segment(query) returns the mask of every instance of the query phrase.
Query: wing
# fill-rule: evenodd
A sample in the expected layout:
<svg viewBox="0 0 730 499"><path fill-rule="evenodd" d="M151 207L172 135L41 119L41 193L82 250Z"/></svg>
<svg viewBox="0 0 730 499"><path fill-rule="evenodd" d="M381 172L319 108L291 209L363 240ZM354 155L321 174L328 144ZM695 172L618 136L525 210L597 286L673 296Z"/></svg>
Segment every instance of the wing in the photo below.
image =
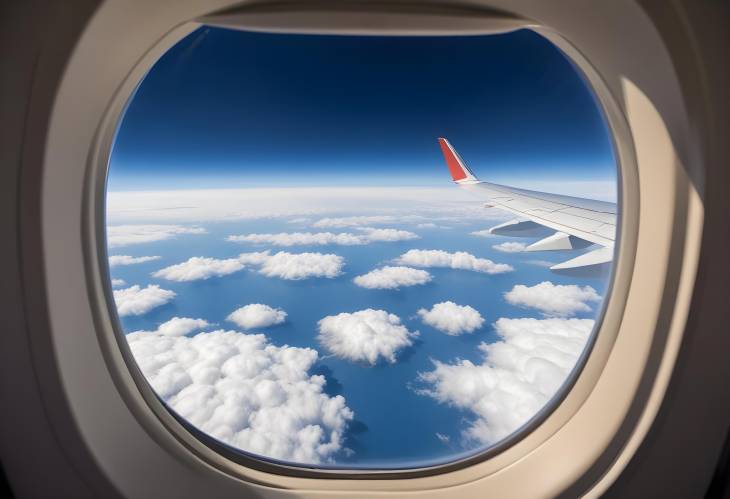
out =
<svg viewBox="0 0 730 499"><path fill-rule="evenodd" d="M439 138L439 143L453 180L458 186L478 196L489 205L517 214L519 218L490 229L494 234L517 235L540 226L555 230L555 233L527 247L526 251L557 250L576 249L598 243L602 247L572 260L554 266L554 271L611 262L616 231L616 204L607 202L515 188L503 185L480 181L467 166L448 141L444 138Z"/></svg>

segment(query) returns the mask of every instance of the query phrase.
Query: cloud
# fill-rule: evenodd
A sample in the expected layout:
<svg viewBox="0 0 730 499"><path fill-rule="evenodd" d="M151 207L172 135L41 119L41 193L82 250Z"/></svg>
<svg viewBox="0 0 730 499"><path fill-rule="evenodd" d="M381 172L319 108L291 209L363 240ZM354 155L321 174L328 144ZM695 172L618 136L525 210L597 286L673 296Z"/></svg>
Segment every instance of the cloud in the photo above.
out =
<svg viewBox="0 0 730 499"><path fill-rule="evenodd" d="M218 259L203 257L191 257L187 261L167 267L157 271L152 274L155 277L178 282L183 282L208 279L211 277L218 277L238 272L244 268L244 264L240 262L238 258L226 259Z"/></svg>
<svg viewBox="0 0 730 499"><path fill-rule="evenodd" d="M177 294L170 290L163 289L156 285L150 285L142 289L138 284L130 287L113 291L118 314L121 317L131 315L141 315L157 307L165 304L172 300Z"/></svg>
<svg viewBox="0 0 730 499"><path fill-rule="evenodd" d="M427 271L401 266L386 266L382 268L374 270L366 274L355 277L353 281L358 286L369 289L397 289L402 287L426 284L432 280L432 276Z"/></svg>
<svg viewBox="0 0 730 499"><path fill-rule="evenodd" d="M517 285L504 294L506 301L513 305L538 309L546 315L564 317L573 315L578 312L586 312L592 309L586 302L600 302L601 296L590 286L581 287L576 285L555 285L551 282L545 281L533 286Z"/></svg>
<svg viewBox="0 0 730 499"><path fill-rule="evenodd" d="M466 270L491 274L495 274L507 272L514 270L510 265L504 264L496 263L488 259L478 258L471 254L466 252L458 252L452 253L440 250L423 250L413 249L405 253L395 260L397 263L419 267L439 267Z"/></svg>
<svg viewBox="0 0 730 499"><path fill-rule="evenodd" d="M279 252L272 255L267 252L244 253L239 256L239 261L248 264L260 265L259 273L269 277L277 277L287 280L299 280L314 277L334 278L341 275L344 264L344 258L334 254L310 253L301 253L295 254L287 252Z"/></svg>
<svg viewBox="0 0 730 499"><path fill-rule="evenodd" d="M430 310L421 309L417 312L424 324L431 326L440 331L452 336L456 336L465 333L470 333L482 327L484 320L480 313L475 309L470 306L462 306L450 301L435 304Z"/></svg>
<svg viewBox="0 0 730 499"><path fill-rule="evenodd" d="M186 227L178 225L111 225L107 227L107 244L109 248L112 248L136 244L160 241L172 238L180 234L206 234L206 229L199 227Z"/></svg>
<svg viewBox="0 0 730 499"><path fill-rule="evenodd" d="M286 312L280 309L273 308L267 305L255 303L249 304L239 308L230 314L226 319L245 329L261 328L279 324L285 322L287 316Z"/></svg>
<svg viewBox="0 0 730 499"><path fill-rule="evenodd" d="M438 432L436 432L435 435L439 441L440 441L445 444L449 444L450 442L450 437L447 435L442 434Z"/></svg>
<svg viewBox="0 0 730 499"><path fill-rule="evenodd" d="M511 242L505 242L498 244L492 246L493 249L503 252L511 253L514 252L521 252L525 250L526 246L524 243L509 241Z"/></svg>
<svg viewBox="0 0 730 499"><path fill-rule="evenodd" d="M487 238L494 237L494 234L491 233L489 229L484 229L486 230L482 230L470 232L470 235Z"/></svg>
<svg viewBox="0 0 730 499"><path fill-rule="evenodd" d="M125 281L122 279L112 279L112 282L111 280L112 287L117 287L126 285L126 281Z"/></svg>
<svg viewBox="0 0 730 499"><path fill-rule="evenodd" d="M511 434L539 412L559 389L575 365L593 328L594 321L586 319L534 319L530 318L514 319L501 318L494 324L495 330L502 340L491 344L482 343L479 347L485 357L480 365L467 360L459 360L449 364L434 360L434 371L419 373L419 381L426 384L427 388L416 390L420 394L429 396L440 402L471 412L475 416L463 435L468 439L477 441L483 444L492 444Z"/></svg>
<svg viewBox="0 0 730 499"><path fill-rule="evenodd" d="M108 258L110 268L111 267L131 265L136 264L157 260L161 258L160 256L147 256L135 257L127 255L113 255Z"/></svg>
<svg viewBox="0 0 730 499"><path fill-rule="evenodd" d="M232 242L260 244L271 244L277 246L314 245L363 245L375 242L391 242L418 239L418 235L412 232L402 230L392 229L361 228L362 234L350 233L314 232L297 232L289 233L285 232L273 234L254 234L228 236L226 240Z"/></svg>
<svg viewBox="0 0 730 499"><path fill-rule="evenodd" d="M399 317L382 310L367 309L351 313L341 313L337 315L325 317L318 322L319 334L317 338L321 345L334 355L347 360L367 362L371 365L376 364L380 357L391 363L396 362L396 353L403 348L413 345L413 338L418 336L419 332L411 332L401 324Z"/></svg>
<svg viewBox="0 0 730 499"><path fill-rule="evenodd" d="M361 226L398 223L400 222L397 217L390 215L375 215L371 216L360 216L338 217L323 218L317 221L313 225L313 227L322 228L341 228Z"/></svg>
<svg viewBox="0 0 730 499"><path fill-rule="evenodd" d="M202 431L236 448L266 457L306 464L316 464L333 461L336 454L343 450L343 435L354 414L342 396L329 396L324 393L326 377L307 373L318 360L318 351L308 348L269 345L265 336L223 330L197 334L192 337L142 333L127 334L130 348L140 368L157 394L177 413Z"/></svg>
<svg viewBox="0 0 730 499"><path fill-rule="evenodd" d="M471 199L467 193L447 185L443 187L342 187L306 187L219 189L201 189L107 192L107 219L110 224L198 224L210 221L260 220L278 218L283 220L311 218L317 228L332 228L378 226L386 224L454 222L476 220L508 220L510 215L495 209L486 209ZM367 213L362 212L372 207L377 209Z"/></svg>
<svg viewBox="0 0 730 499"><path fill-rule="evenodd" d="M140 333L151 334L156 334L164 336L184 336L194 331L207 327L212 325L205 320L189 318L173 317L173 318L159 325L157 329L153 331L137 331L129 334L136 334Z"/></svg>
<svg viewBox="0 0 730 499"><path fill-rule="evenodd" d="M435 223L428 222L426 223L420 223L416 225L417 228L426 229L450 229L452 228L448 226L435 224Z"/></svg>

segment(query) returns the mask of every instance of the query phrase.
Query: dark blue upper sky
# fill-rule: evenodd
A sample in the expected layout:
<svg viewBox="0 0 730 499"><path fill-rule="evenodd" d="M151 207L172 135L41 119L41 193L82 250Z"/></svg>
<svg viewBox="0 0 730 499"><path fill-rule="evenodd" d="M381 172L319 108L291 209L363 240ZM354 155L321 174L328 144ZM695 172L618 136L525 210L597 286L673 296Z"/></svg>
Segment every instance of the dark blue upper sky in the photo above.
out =
<svg viewBox="0 0 730 499"><path fill-rule="evenodd" d="M377 37L262 34L203 27L184 39L161 58L141 83L124 116L112 154L109 186L111 190L205 187L242 187L254 185L368 184L441 185L448 179L436 138L446 136L479 177L499 181L532 179L614 180L615 169L609 134L594 97L575 68L556 47L535 33L526 30L502 35L457 37Z"/></svg>

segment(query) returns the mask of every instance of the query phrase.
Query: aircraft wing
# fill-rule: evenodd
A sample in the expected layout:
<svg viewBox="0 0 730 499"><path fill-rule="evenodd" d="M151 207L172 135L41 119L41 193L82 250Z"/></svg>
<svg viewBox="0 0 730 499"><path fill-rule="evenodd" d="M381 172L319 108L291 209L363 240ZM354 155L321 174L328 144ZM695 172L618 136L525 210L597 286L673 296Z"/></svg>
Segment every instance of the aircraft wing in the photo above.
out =
<svg viewBox="0 0 730 499"><path fill-rule="evenodd" d="M448 141L444 138L439 138L439 143L453 180L459 187L474 194L491 206L515 213L519 218L492 228L491 232L504 235L531 235L530 230L540 226L555 230L555 233L527 247L526 251L560 250L577 249L595 244L603 247L552 267L554 271L611 262L616 231L616 204L607 202L522 189L481 181L471 171Z"/></svg>

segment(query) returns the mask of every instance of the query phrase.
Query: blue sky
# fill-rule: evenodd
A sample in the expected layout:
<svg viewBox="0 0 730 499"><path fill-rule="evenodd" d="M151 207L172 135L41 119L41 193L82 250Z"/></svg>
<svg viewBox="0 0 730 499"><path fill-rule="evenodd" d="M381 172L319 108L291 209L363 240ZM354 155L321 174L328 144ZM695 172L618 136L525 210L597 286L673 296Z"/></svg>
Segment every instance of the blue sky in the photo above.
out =
<svg viewBox="0 0 730 499"><path fill-rule="evenodd" d="M484 37L428 38L298 36L237 32L203 27L186 38L161 58L141 83L123 116L111 155L106 209L110 275L120 322L134 356L153 389L171 409L214 438L260 457L310 465L384 469L435 465L478 453L519 429L547 403L575 366L601 312L610 277L605 274L569 276L552 273L548 267L594 249L526 253L523 248L539 239L495 236L484 230L514 217L471 197L452 184L435 138L445 135L480 178L517 186L609 200L615 197L616 170L605 122L588 88L569 61L544 39L528 31Z"/></svg>
<svg viewBox="0 0 730 499"><path fill-rule="evenodd" d="M558 49L538 35L526 30L503 35L456 37L352 37L248 33L204 27L188 36L161 58L143 81L129 105L117 137L111 161L110 190L123 190L313 184L347 185L443 185L443 163L435 137L446 136L478 175L491 181L519 183L543 180L614 180L614 160L605 124L592 95L575 69Z"/></svg>

